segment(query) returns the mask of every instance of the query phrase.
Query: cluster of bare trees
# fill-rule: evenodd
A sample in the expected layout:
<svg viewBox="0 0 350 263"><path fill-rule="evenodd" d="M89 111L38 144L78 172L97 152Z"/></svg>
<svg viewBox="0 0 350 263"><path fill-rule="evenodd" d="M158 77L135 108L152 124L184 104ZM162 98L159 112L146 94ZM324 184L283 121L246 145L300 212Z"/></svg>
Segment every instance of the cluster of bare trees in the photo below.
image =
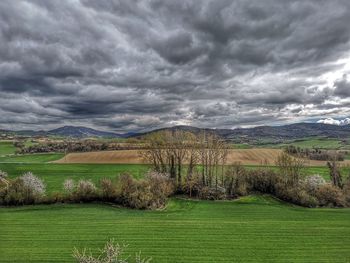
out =
<svg viewBox="0 0 350 263"><path fill-rule="evenodd" d="M228 147L226 143L214 134L210 133L201 133L197 135L189 132L178 130L173 131L163 131L150 134L147 138L146 149L140 152L145 160L153 165L153 168L158 172L171 174L169 175L176 183L178 189L182 188L183 184L190 184L198 181L192 179L199 176L202 184L209 187L219 187L223 182L224 167L227 161Z"/></svg>

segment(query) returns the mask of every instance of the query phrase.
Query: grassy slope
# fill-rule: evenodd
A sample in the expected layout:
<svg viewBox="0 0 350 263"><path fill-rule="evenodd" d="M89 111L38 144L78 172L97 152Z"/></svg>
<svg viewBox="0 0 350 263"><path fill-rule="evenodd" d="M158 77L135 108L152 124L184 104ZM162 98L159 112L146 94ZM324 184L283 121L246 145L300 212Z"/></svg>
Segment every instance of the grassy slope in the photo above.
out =
<svg viewBox="0 0 350 263"><path fill-rule="evenodd" d="M0 141L0 156L11 154L14 154L16 150L16 146L15 148L12 141Z"/></svg>
<svg viewBox="0 0 350 263"><path fill-rule="evenodd" d="M39 206L34 207L0 208L0 256L0 262L73 262L70 255L73 247L101 247L106 240L113 238L118 242L127 242L130 246L128 250L131 254L141 250L145 256L151 256L154 263L189 262L350 262L350 209L308 209L286 205L267 197L246 197L241 200L221 202L172 200L166 211L138 211L95 204Z"/></svg>

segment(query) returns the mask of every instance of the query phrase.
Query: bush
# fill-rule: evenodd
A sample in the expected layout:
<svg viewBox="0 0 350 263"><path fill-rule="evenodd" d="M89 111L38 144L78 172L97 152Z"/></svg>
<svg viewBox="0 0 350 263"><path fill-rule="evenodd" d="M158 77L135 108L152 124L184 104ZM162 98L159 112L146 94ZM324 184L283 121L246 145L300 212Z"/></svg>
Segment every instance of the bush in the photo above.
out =
<svg viewBox="0 0 350 263"><path fill-rule="evenodd" d="M174 194L175 190L175 186L172 180L171 181L168 174L160 173L152 171L146 174L145 178L150 187L150 191L152 192L153 198L153 202L155 202L151 205L155 207L160 207L164 205L166 203L167 199L170 195Z"/></svg>
<svg viewBox="0 0 350 263"><path fill-rule="evenodd" d="M71 194L74 192L75 188L75 184L74 180L70 179L66 179L63 184L63 189L66 193Z"/></svg>
<svg viewBox="0 0 350 263"><path fill-rule="evenodd" d="M219 188L213 187L203 186L205 187L202 187L199 193L199 198L207 200L222 200L226 199L226 193L225 188L217 187Z"/></svg>
<svg viewBox="0 0 350 263"><path fill-rule="evenodd" d="M114 201L116 198L116 188L113 183L111 179L107 178L103 178L100 182L101 192L101 199L104 201Z"/></svg>
<svg viewBox="0 0 350 263"><path fill-rule="evenodd" d="M152 209L159 208L165 205L168 196L172 194L174 190L174 186L172 182L167 175L153 172L147 174L144 180L136 180L128 174L124 174L120 176L118 184L118 194L120 202L124 205L132 208L143 209Z"/></svg>
<svg viewBox="0 0 350 263"><path fill-rule="evenodd" d="M98 196L97 195L97 190L94 184L89 180L80 180L77 184L76 188L73 194L74 201L79 202L89 202L97 200Z"/></svg>
<svg viewBox="0 0 350 263"><path fill-rule="evenodd" d="M281 183L276 185L276 196L280 199L288 202L306 207L315 207L318 205L318 201L315 197L311 195L305 190L300 186L290 187L283 183L281 185Z"/></svg>
<svg viewBox="0 0 350 263"><path fill-rule="evenodd" d="M91 253L87 253L85 249L81 251L75 248L73 251L73 256L75 260L79 263L126 263L130 262L130 256L124 256L124 251L127 246L123 245L115 244L113 240L111 240L105 244L104 248L100 250L100 256L94 257ZM142 258L140 253L136 254L134 262L139 263L147 263L151 262L151 258Z"/></svg>
<svg viewBox="0 0 350 263"><path fill-rule="evenodd" d="M34 175L30 172L28 172L23 175L19 178L23 181L24 186L31 192L35 195L40 196L44 195L45 193L46 188L45 185L41 179Z"/></svg>
<svg viewBox="0 0 350 263"><path fill-rule="evenodd" d="M350 206L350 176L349 176L344 184L343 189L344 196L348 207Z"/></svg>
<svg viewBox="0 0 350 263"><path fill-rule="evenodd" d="M45 186L42 180L29 172L24 174L24 175L13 180L9 181L8 185L0 191L0 203L6 205L22 205L29 204L40 203L45 194Z"/></svg>
<svg viewBox="0 0 350 263"><path fill-rule="evenodd" d="M346 201L344 196L341 190L338 188L330 184L325 184L321 186L320 186L315 193L315 196L321 206L338 207L342 207L346 206Z"/></svg>
<svg viewBox="0 0 350 263"><path fill-rule="evenodd" d="M304 186L307 192L314 195L317 190L323 185L327 183L326 182L324 178L319 175L313 175L305 178L303 184L304 182Z"/></svg>
<svg viewBox="0 0 350 263"><path fill-rule="evenodd" d="M8 178L8 174L5 172L0 170L0 188L4 186L7 186L9 182L7 178Z"/></svg>

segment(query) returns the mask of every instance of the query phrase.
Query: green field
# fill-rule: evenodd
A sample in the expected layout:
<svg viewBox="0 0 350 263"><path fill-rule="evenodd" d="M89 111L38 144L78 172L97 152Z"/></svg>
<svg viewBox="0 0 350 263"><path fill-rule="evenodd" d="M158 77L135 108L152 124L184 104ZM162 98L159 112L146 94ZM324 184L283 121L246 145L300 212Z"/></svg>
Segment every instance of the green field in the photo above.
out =
<svg viewBox="0 0 350 263"><path fill-rule="evenodd" d="M11 208L0 208L0 256L0 262L74 262L70 257L73 246L80 248L87 247L94 248L101 247L105 241L114 238L117 242L129 244L128 252L132 255L141 249L143 255L152 257L154 263L202 262L350 262L350 209L307 209L284 204L269 197L253 196L234 201L189 201L177 199L171 200L166 211L140 211L95 204L60 205Z"/></svg>
<svg viewBox="0 0 350 263"><path fill-rule="evenodd" d="M6 171L12 179L13 178L21 175L24 173L29 171L42 178L47 186L47 190L49 193L55 191L62 191L62 187L64 180L69 178L74 180L85 179L89 179L96 183L98 183L101 178L108 177L113 178L124 172L129 172L137 178L140 178L148 168L146 165L134 165L126 164L128 165L112 164L64 164L42 163L0 163L0 170Z"/></svg>
<svg viewBox="0 0 350 263"><path fill-rule="evenodd" d="M29 154L19 155L1 156L0 159L0 163L4 162L5 163L45 163L53 161L58 160L64 157L64 154L60 153L56 153L48 154L44 153L46 154Z"/></svg>
<svg viewBox="0 0 350 263"><path fill-rule="evenodd" d="M10 154L14 154L16 150L16 146L15 148L12 141L0 141L0 156L8 155Z"/></svg>
<svg viewBox="0 0 350 263"><path fill-rule="evenodd" d="M138 164L64 164L44 163L45 158L47 159L56 157L54 155L49 155L45 157L45 155L28 155L29 159L22 155L21 163L7 162L9 163L0 163L0 170L6 171L12 179L13 178L21 175L24 173L29 171L42 178L47 186L48 193L56 191L61 191L64 180L68 179L68 178L76 180L83 179L89 179L96 183L101 179L105 177L114 178L124 172L128 172L137 178L141 178L145 172L149 169L150 166ZM304 171L305 175L309 175L318 174L322 176L327 180L329 180L329 170L325 167L306 167ZM256 169L258 166L245 166L249 169ZM39 163L31 162L34 160L39 160ZM344 170L343 174L347 174L345 170Z"/></svg>
<svg viewBox="0 0 350 263"><path fill-rule="evenodd" d="M151 256L154 263L203 262L350 262L350 209L307 209L280 202L268 196L252 196L233 201L192 201L180 199L172 199L164 211L142 211L97 204L64 204L30 206L11 208L0 208L0 262L74 262L71 257L73 247L81 248L85 247L98 248L111 238L129 244L128 252L133 255L141 249L144 256ZM55 164L46 162L61 158L63 154L38 154L34 155L0 157L0 170L7 171L12 178L29 171L44 179L49 194L55 191L62 191L62 184L65 179L90 179L96 183L103 177L115 177L124 172L129 172L140 179L148 168L148 165L88 164ZM327 167L306 167L305 174L320 174L329 180ZM247 166L249 170L257 166Z"/></svg>
<svg viewBox="0 0 350 263"><path fill-rule="evenodd" d="M290 144L292 145L303 148L312 148L331 149L339 149L342 145L341 141L336 139L307 139L309 140L297 141L296 141Z"/></svg>
<svg viewBox="0 0 350 263"><path fill-rule="evenodd" d="M57 153L59 154L40 154L16 155L4 157L0 157L0 170L6 171L12 179L13 178L21 175L24 173L29 171L42 178L47 186L48 193L56 191L61 191L64 180L68 179L68 178L76 180L83 179L89 179L96 183L98 183L100 179L107 177L114 178L124 172L129 172L137 178L141 178L148 169L148 165L134 164L62 164L48 163L48 162L62 158L63 154ZM307 167L303 170L305 175L310 175L319 174L329 181L329 170L325 167ZM247 169L255 169L259 166L246 166ZM343 175L348 174L348 168L344 168Z"/></svg>
<svg viewBox="0 0 350 263"><path fill-rule="evenodd" d="M259 145L259 147L266 148L283 148L289 145L293 145L297 147L304 148L308 148L313 149L311 148L326 149L330 149L328 150L335 149L341 149L347 146L341 142L343 141L337 139L321 138L304 138L306 139L302 139L288 142L275 144L271 143L264 143Z"/></svg>

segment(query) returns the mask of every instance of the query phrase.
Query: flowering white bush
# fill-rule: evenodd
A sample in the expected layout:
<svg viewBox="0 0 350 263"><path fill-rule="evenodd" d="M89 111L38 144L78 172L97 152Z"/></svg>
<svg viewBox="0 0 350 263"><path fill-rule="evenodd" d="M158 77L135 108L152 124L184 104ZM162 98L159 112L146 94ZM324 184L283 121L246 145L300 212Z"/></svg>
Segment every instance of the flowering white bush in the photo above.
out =
<svg viewBox="0 0 350 263"><path fill-rule="evenodd" d="M94 183L89 180L79 180L77 187L80 190L88 192L92 192L96 190L96 185L95 187Z"/></svg>
<svg viewBox="0 0 350 263"><path fill-rule="evenodd" d="M73 191L75 187L75 182L71 179L66 179L63 184L63 188L66 192L70 193L73 192Z"/></svg>
<svg viewBox="0 0 350 263"><path fill-rule="evenodd" d="M317 174L315 175L314 175L306 177L304 181L306 188L309 192L313 192L317 190L318 188L326 183L325 179L321 176Z"/></svg>
<svg viewBox="0 0 350 263"><path fill-rule="evenodd" d="M97 190L95 185L94 184L94 183L89 180L80 180L77 185L76 190L75 188L74 194L76 201L91 201L96 199L96 194Z"/></svg>
<svg viewBox="0 0 350 263"><path fill-rule="evenodd" d="M23 185L29 189L35 194L41 195L45 194L46 187L42 180L36 176L32 173L30 172L28 172L24 174L19 178L23 181Z"/></svg>
<svg viewBox="0 0 350 263"><path fill-rule="evenodd" d="M130 256L124 255L124 251L127 246L123 245L115 244L113 240L111 240L105 244L104 248L99 251L101 251L99 256L95 257L91 253L87 253L86 248L80 252L76 247L73 251L73 256L75 260L79 263L126 263L131 262L130 258ZM139 263L150 263L152 258L142 258L141 253L137 253L135 258L132 262Z"/></svg>

